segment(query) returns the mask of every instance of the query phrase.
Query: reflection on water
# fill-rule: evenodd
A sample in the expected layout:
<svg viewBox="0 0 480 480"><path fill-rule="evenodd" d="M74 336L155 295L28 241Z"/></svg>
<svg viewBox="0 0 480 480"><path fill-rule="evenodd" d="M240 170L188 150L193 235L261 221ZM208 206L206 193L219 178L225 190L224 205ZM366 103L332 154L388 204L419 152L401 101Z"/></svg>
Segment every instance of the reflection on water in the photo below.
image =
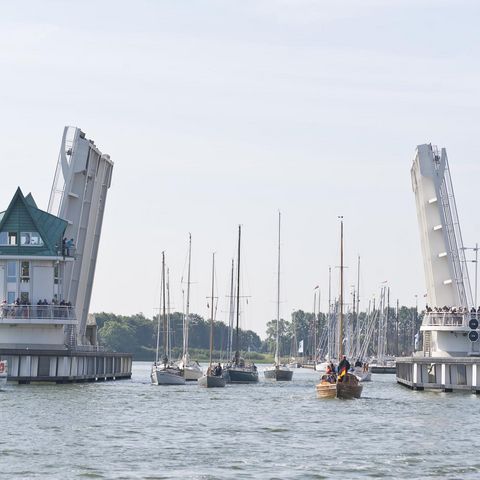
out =
<svg viewBox="0 0 480 480"><path fill-rule="evenodd" d="M362 400L317 400L314 387L319 375L311 370L295 369L294 382L281 384L265 381L261 370L259 385L228 385L223 389L202 389L195 385L156 387L149 384L149 363L136 362L132 380L92 384L8 386L0 395L1 408L0 463L1 478L34 478L67 479L73 478L158 479L168 478L231 479L251 478L268 479L369 478L480 478L480 460L475 456L476 414L480 399L471 394L414 392L397 385L393 375L374 375L373 382L365 385Z"/></svg>

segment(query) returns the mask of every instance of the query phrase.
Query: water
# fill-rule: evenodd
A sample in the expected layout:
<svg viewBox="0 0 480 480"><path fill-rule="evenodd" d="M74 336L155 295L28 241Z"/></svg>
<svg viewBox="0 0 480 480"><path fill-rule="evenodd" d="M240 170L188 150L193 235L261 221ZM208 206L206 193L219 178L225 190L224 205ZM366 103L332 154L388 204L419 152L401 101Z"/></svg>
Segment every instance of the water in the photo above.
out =
<svg viewBox="0 0 480 480"><path fill-rule="evenodd" d="M374 381L365 385L361 400L317 400L314 387L319 374L301 369L295 371L293 383L278 384L265 382L261 368L259 385L228 385L223 389L201 389L196 385L157 387L149 384L149 363L138 362L134 364L132 380L92 384L8 386L0 395L0 479L26 479L35 478L62 479L159 479L176 478L199 479L254 479L459 478L480 478L480 459L476 453L479 399L472 394L413 392L396 384L393 375L374 375Z"/></svg>

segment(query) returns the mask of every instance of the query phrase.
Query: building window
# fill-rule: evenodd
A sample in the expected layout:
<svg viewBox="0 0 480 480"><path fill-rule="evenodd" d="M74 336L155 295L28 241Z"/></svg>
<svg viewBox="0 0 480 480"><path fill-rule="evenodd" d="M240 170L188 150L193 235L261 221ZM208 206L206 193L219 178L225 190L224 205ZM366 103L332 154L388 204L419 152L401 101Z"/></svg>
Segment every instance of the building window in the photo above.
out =
<svg viewBox="0 0 480 480"><path fill-rule="evenodd" d="M22 261L21 264L20 272L21 272L20 278L21 282L25 282L25 283L29 282L30 278L30 262L26 261Z"/></svg>
<svg viewBox="0 0 480 480"><path fill-rule="evenodd" d="M16 298L16 292L10 291L7 294L7 303L11 305L12 304L15 302Z"/></svg>
<svg viewBox="0 0 480 480"><path fill-rule="evenodd" d="M0 232L0 245L5 246L12 246L17 245L17 233L15 232Z"/></svg>
<svg viewBox="0 0 480 480"><path fill-rule="evenodd" d="M21 292L20 295L20 300L21 304L29 304L29 293L27 292Z"/></svg>
<svg viewBox="0 0 480 480"><path fill-rule="evenodd" d="M15 261L8 261L7 264L7 282L10 283L16 283L17 281L17 262Z"/></svg>
<svg viewBox="0 0 480 480"><path fill-rule="evenodd" d="M38 232L21 232L20 237L20 242L22 246L42 246L44 243Z"/></svg>
<svg viewBox="0 0 480 480"><path fill-rule="evenodd" d="M57 261L54 266L54 284L57 285L59 284L59 264Z"/></svg>

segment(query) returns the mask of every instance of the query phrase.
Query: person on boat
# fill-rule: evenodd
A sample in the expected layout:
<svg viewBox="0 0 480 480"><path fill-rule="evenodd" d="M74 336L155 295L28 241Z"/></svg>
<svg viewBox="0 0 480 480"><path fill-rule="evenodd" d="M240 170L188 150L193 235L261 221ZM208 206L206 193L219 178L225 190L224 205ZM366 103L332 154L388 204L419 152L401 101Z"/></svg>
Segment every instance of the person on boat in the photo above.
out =
<svg viewBox="0 0 480 480"><path fill-rule="evenodd" d="M215 367L213 372L214 376L222 376L222 368L220 363L218 363Z"/></svg>
<svg viewBox="0 0 480 480"><path fill-rule="evenodd" d="M362 365L362 363L360 359L357 359L355 362L355 367L361 367Z"/></svg>
<svg viewBox="0 0 480 480"><path fill-rule="evenodd" d="M341 360L338 366L339 376L339 381L342 381L344 376L345 376L350 369L351 366L346 357L346 355L343 355Z"/></svg>
<svg viewBox="0 0 480 480"><path fill-rule="evenodd" d="M326 374L329 375L333 374L334 372L332 368L331 364L328 364L326 368Z"/></svg>

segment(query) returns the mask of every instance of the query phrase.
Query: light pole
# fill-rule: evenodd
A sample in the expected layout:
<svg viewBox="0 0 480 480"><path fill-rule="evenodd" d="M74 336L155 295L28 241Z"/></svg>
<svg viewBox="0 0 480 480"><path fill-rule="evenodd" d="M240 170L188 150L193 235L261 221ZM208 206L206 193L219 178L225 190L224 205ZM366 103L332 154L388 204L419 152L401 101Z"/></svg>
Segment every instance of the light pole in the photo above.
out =
<svg viewBox="0 0 480 480"><path fill-rule="evenodd" d="M477 242L474 247L464 247L461 249L466 250L471 250L475 252L475 259L473 260L465 260L466 262L475 263L475 277L474 296L474 307L477 308L478 306L477 299L478 297L477 292L478 292L477 288L478 282L478 253L479 249L478 244Z"/></svg>

